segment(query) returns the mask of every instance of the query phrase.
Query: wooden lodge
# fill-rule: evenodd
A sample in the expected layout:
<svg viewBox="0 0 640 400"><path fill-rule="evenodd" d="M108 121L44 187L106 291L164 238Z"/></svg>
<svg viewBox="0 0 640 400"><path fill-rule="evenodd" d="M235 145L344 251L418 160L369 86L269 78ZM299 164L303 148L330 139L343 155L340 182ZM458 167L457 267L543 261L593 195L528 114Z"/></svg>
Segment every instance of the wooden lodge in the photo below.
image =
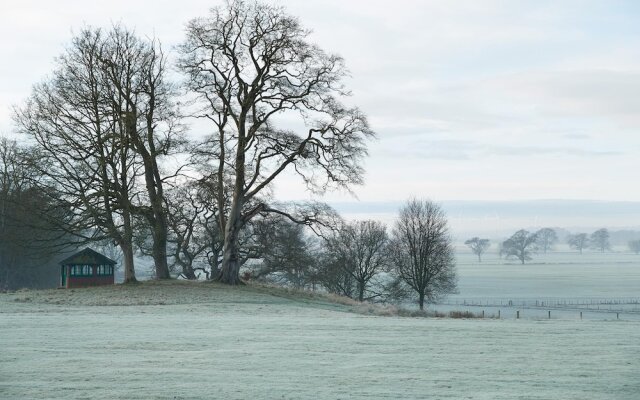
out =
<svg viewBox="0 0 640 400"><path fill-rule="evenodd" d="M63 288L71 288L106 285L114 285L114 273L116 262L97 252L89 248L85 249L67 258L60 262L61 270L60 286Z"/></svg>

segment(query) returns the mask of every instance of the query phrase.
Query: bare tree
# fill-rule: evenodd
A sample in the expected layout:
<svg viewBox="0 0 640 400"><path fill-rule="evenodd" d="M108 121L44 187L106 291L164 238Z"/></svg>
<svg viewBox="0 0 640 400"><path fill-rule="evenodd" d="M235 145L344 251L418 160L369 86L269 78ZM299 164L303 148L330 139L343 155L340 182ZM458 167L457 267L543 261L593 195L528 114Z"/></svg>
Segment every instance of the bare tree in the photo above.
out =
<svg viewBox="0 0 640 400"><path fill-rule="evenodd" d="M180 48L182 56L179 65L188 78L187 87L198 101L194 115L212 121L214 128L211 142L216 156L211 160L218 175L218 200L221 210L225 192L233 192L230 210L220 215L219 222L225 240L220 280L229 284L239 284L240 255L239 238L243 226L258 214L273 212L289 214L260 198L283 171L290 170L300 175L309 189L320 193L335 187L345 188L362 182L361 158L366 154L364 139L373 135L364 116L358 109L344 107L339 99L347 93L341 82L346 73L342 58L328 54L307 41L308 33L295 18L286 14L282 8L258 3L233 0L222 7L214 8L208 16L190 21L187 27L187 39ZM290 126L306 126L298 131L277 128L274 119L280 114L299 121ZM232 190L227 189L224 177L231 177ZM311 217L302 219L289 218L295 222L312 222ZM255 203L250 209L245 206L251 202Z"/></svg>
<svg viewBox="0 0 640 400"><path fill-rule="evenodd" d="M167 260L167 246L168 224L164 199L165 180L173 175L162 176L160 162L163 157L174 154L181 149L182 140L182 129L174 102L175 90L166 77L166 58L158 42L141 40L130 31L116 25L109 33L100 50L96 52L99 62L100 71L105 77L105 90L116 112L123 116L126 125L127 141L125 145L129 146L140 160L142 174L144 178L145 190L140 193L132 207L133 212L147 220L153 240L151 254L154 259L156 279L170 278Z"/></svg>
<svg viewBox="0 0 640 400"><path fill-rule="evenodd" d="M128 141L127 125L119 109L115 109L106 94L100 61L95 53L101 49L105 39L102 32L86 29L73 39L72 44L63 55L56 60L57 67L49 81L36 85L26 105L16 111L16 120L21 131L31 137L46 160L46 167L39 171L48 178L57 191L56 196L61 208L74 209L74 218L66 229L71 233L85 240L95 240L109 238L118 244L123 253L125 282L135 281L133 250L133 214L131 204L136 194L134 183L139 167L130 148L122 144Z"/></svg>
<svg viewBox="0 0 640 400"><path fill-rule="evenodd" d="M344 296L355 299L357 287L354 277L343 268L344 262L340 259L335 257L335 254L331 254L325 250L318 254L318 270L316 276L317 282L329 292Z"/></svg>
<svg viewBox="0 0 640 400"><path fill-rule="evenodd" d="M522 264L532 259L532 254L537 251L537 235L524 230L519 230L510 237L510 238L503 242L503 252L507 257L516 258L521 261Z"/></svg>
<svg viewBox="0 0 640 400"><path fill-rule="evenodd" d="M592 233L589 241L592 247L597 250L604 252L611 248L609 240L610 235L606 228L602 228Z"/></svg>
<svg viewBox="0 0 640 400"><path fill-rule="evenodd" d="M394 272L418 295L418 301L420 309L424 309L425 300L431 302L444 295L455 292L457 283L454 254L454 250L448 230L446 217L439 205L427 200L410 200L400 211L399 218L396 222L390 247Z"/></svg>
<svg viewBox="0 0 640 400"><path fill-rule="evenodd" d="M344 224L327 242L327 250L332 259L332 263L340 265L344 272L352 277L354 282L357 286L356 291L356 298L360 301L378 296L372 293L365 297L370 281L388 266L388 255L387 251L388 237L384 223L368 220Z"/></svg>
<svg viewBox="0 0 640 400"><path fill-rule="evenodd" d="M584 249L589 247L589 236L585 233L581 233L577 234L569 235L567 241L570 247L577 250L582 254Z"/></svg>
<svg viewBox="0 0 640 400"><path fill-rule="evenodd" d="M477 237L474 237L464 242L478 258L478 262L482 262L481 256L490 246L490 239L481 239Z"/></svg>
<svg viewBox="0 0 640 400"><path fill-rule="evenodd" d="M26 106L16 111L16 119L22 131L31 136L48 159L51 167L42 172L48 176L59 190L61 199L76 211L75 223L68 229L73 233L90 240L108 237L118 243L124 253L125 281L134 281L133 251L134 219L138 216L147 219L153 238L153 253L157 278L169 278L166 253L167 224L163 196L164 177L160 174L159 158L173 152L180 140L180 132L174 105L171 100L172 89L165 79L165 59L156 41L141 41L131 32L116 25L110 32L89 28L82 30L62 56L57 59L57 66L52 79L35 87L33 93Z"/></svg>
<svg viewBox="0 0 640 400"><path fill-rule="evenodd" d="M252 270L252 278L259 279L265 279L302 289L312 283L316 260L312 252L312 247L304 232L304 226L293 222L281 216L271 216L253 222L255 244L253 257L259 257L263 260L258 267Z"/></svg>
<svg viewBox="0 0 640 400"><path fill-rule="evenodd" d="M543 228L538 230L535 234L537 238L537 242L540 249L546 254L548 251L553 249L553 247L558 240L557 234L555 230L551 228Z"/></svg>

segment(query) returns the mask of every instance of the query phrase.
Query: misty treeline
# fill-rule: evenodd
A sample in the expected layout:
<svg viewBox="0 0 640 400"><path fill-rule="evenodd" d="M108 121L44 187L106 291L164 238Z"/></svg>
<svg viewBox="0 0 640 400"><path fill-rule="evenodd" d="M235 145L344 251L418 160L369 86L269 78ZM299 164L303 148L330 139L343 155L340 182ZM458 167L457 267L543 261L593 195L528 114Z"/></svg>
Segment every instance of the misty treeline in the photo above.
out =
<svg viewBox="0 0 640 400"><path fill-rule="evenodd" d="M557 244L561 241L557 230L552 228L543 228L533 232L523 229L519 230L506 240L499 242L497 250L500 257L518 260L523 264L527 261L531 261L536 253L546 253L554 251ZM590 233L565 233L564 240L570 248L577 251L581 254L588 249L602 253L612 249L611 234L608 229L602 228ZM465 241L465 245L478 257L478 262L482 262L482 256L491 246L490 240L474 237ZM640 240L635 239L626 241L628 249L636 254L640 254ZM630 236L637 236L637 232L617 231L619 242Z"/></svg>
<svg viewBox="0 0 640 400"><path fill-rule="evenodd" d="M53 222L67 218L65 210L56 209L50 200L50 194L43 191L42 178L32 166L41 162L37 152L17 145L16 143L5 138L0 138L0 291L24 287L42 288L57 285L59 271L55 264L57 253L63 250L68 239L66 233ZM49 214L50 218L42 218L43 213Z"/></svg>

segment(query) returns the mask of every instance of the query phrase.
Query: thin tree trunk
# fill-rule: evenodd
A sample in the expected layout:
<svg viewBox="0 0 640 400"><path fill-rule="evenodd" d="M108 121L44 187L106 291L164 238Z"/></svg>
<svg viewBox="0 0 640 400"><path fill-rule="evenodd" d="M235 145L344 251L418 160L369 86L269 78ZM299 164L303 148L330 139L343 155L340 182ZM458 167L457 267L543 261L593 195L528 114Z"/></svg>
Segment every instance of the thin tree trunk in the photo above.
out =
<svg viewBox="0 0 640 400"><path fill-rule="evenodd" d="M420 292L419 296L419 308L422 312L424 309L425 294Z"/></svg>
<svg viewBox="0 0 640 400"><path fill-rule="evenodd" d="M123 202L122 208L123 228L122 240L120 242L120 246L123 252L123 265L125 270L124 283L133 283L138 281L135 276L133 248L133 229L131 221L131 214L130 205L127 200ZM127 188L124 184L121 189L122 194L121 195L123 199L128 199L128 192ZM126 163L123 161L123 166L124 164L122 175L122 182L127 182L126 167Z"/></svg>

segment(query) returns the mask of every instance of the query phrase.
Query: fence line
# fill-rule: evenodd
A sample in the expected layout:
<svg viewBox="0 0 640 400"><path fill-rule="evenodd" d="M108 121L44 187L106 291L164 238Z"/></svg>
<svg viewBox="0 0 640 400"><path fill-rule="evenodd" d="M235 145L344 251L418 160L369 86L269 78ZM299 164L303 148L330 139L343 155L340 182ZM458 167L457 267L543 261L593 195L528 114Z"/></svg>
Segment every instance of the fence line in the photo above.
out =
<svg viewBox="0 0 640 400"><path fill-rule="evenodd" d="M457 306L508 307L539 309L563 309L567 310L572 309L590 311L613 312L621 312L640 313L640 298L635 297L631 298L551 298L537 299L525 298L499 299L475 298L451 300L436 303L440 305Z"/></svg>

